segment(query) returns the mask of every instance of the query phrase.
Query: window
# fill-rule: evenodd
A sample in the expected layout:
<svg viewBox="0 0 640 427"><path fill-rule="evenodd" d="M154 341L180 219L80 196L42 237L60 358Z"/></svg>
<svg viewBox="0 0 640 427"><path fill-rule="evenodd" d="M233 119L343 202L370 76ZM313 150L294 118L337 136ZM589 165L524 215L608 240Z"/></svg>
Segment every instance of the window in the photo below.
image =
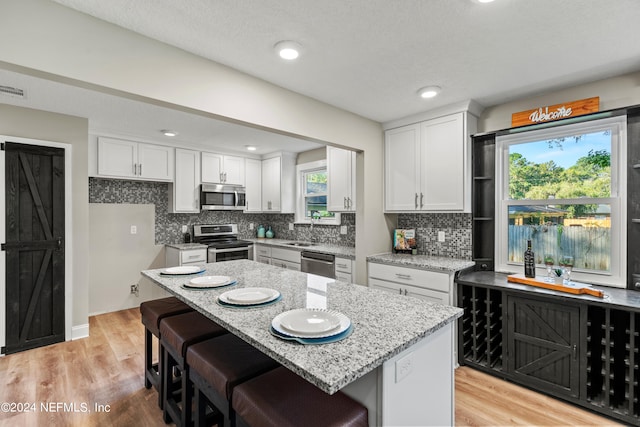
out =
<svg viewBox="0 0 640 427"><path fill-rule="evenodd" d="M297 165L298 186L297 184L298 201L296 212L296 223L302 223L332 225L340 225L340 214L327 211L327 174L326 161L320 161Z"/></svg>
<svg viewBox="0 0 640 427"><path fill-rule="evenodd" d="M531 240L539 275L543 275L544 259L551 258L557 266L563 258L570 256L573 260L572 280L615 285L625 284L626 253L626 184L626 117L616 117L497 137L496 252L497 270L520 272L527 240Z"/></svg>

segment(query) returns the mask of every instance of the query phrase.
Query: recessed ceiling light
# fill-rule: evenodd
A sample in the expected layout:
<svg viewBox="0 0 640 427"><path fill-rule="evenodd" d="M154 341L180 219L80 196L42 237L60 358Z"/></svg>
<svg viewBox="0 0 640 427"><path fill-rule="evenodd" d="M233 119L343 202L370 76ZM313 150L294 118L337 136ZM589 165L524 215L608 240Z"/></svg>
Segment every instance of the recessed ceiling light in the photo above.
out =
<svg viewBox="0 0 640 427"><path fill-rule="evenodd" d="M301 45L293 41L281 41L275 44L274 48L280 57L287 60L293 60L299 57L301 50Z"/></svg>
<svg viewBox="0 0 640 427"><path fill-rule="evenodd" d="M177 136L178 134L177 132L170 130L161 130L161 133L166 136L170 137Z"/></svg>
<svg viewBox="0 0 640 427"><path fill-rule="evenodd" d="M256 151L257 149L257 147L249 145L247 145L245 146L246 150L251 151Z"/></svg>
<svg viewBox="0 0 640 427"><path fill-rule="evenodd" d="M418 93L421 97L426 99L428 98L432 98L439 94L441 90L441 88L437 86L428 86L421 88L418 92Z"/></svg>
<svg viewBox="0 0 640 427"><path fill-rule="evenodd" d="M490 3L494 1L495 0L473 0L479 3Z"/></svg>

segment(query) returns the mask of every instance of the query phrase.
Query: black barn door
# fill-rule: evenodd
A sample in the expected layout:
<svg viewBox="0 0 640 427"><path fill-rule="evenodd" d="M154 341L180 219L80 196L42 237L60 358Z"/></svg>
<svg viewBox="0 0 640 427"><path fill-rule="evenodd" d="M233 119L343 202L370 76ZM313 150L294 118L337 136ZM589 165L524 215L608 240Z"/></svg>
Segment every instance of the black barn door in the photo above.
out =
<svg viewBox="0 0 640 427"><path fill-rule="evenodd" d="M5 174L6 240L1 247L6 253L6 344L2 351L7 354L63 341L65 337L64 264L64 150L60 148L45 147L7 142L4 146L5 154Z"/></svg>

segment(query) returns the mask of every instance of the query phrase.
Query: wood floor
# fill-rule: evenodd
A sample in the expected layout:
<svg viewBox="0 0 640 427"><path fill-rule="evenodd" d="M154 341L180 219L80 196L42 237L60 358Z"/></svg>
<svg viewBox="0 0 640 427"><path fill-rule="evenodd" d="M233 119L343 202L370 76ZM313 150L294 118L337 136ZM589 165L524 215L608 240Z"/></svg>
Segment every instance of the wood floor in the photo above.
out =
<svg viewBox="0 0 640 427"><path fill-rule="evenodd" d="M143 372L144 332L138 309L132 309L90 317L90 337L36 349L0 358L0 404L7 402L14 403L13 410L22 410L25 403L31 412L5 412L6 405L0 413L0 426L164 426L155 391L144 389ZM617 425L613 421L545 396L500 380L466 367L456 370L456 426L520 426ZM96 405L101 406L102 412L96 412Z"/></svg>

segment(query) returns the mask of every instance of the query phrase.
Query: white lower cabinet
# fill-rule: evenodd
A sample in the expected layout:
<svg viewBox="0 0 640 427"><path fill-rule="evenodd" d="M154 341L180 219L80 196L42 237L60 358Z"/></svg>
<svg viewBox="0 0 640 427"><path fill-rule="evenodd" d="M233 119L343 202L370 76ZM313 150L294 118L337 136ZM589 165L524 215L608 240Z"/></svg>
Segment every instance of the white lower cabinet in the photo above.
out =
<svg viewBox="0 0 640 427"><path fill-rule="evenodd" d="M337 257L336 255L335 260L335 276L336 280L337 280L349 283L353 283L352 271L353 271L352 263L352 259Z"/></svg>
<svg viewBox="0 0 640 427"><path fill-rule="evenodd" d="M368 262L368 282L370 287L386 291L423 299L444 304L453 305L453 275L425 270Z"/></svg>
<svg viewBox="0 0 640 427"><path fill-rule="evenodd" d="M296 250L288 249L277 247L272 247L268 245L254 244L255 250L255 260L259 262L293 270L300 271L301 267L300 251Z"/></svg>
<svg viewBox="0 0 640 427"><path fill-rule="evenodd" d="M293 270L300 271L301 267L301 255L300 251L275 247L271 248L271 265L279 266L280 267Z"/></svg>
<svg viewBox="0 0 640 427"><path fill-rule="evenodd" d="M166 247L165 255L166 267L171 267L196 264L203 264L207 262L207 248L180 249L169 246Z"/></svg>

